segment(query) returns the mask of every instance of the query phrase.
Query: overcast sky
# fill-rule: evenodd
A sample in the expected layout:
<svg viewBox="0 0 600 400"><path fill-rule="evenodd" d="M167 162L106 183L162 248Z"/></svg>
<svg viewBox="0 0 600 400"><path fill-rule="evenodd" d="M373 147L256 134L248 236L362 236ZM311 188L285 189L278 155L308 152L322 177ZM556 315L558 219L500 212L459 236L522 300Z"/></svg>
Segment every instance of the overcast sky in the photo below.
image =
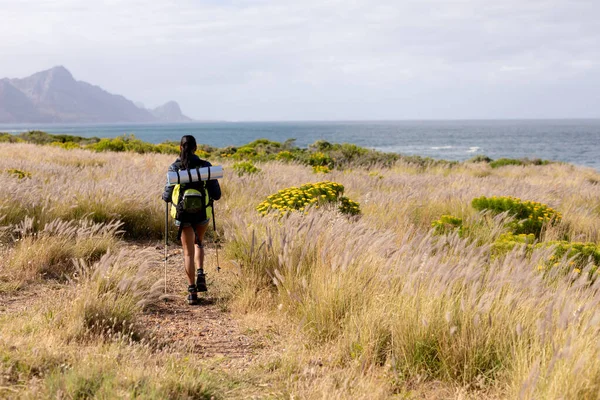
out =
<svg viewBox="0 0 600 400"><path fill-rule="evenodd" d="M109 0L87 1L65 0L0 0L0 77L21 77L62 64L78 78L151 107L176 99L186 114L194 118L216 120L335 120L505 118L600 118L600 0L263 0L253 1L207 0Z"/></svg>

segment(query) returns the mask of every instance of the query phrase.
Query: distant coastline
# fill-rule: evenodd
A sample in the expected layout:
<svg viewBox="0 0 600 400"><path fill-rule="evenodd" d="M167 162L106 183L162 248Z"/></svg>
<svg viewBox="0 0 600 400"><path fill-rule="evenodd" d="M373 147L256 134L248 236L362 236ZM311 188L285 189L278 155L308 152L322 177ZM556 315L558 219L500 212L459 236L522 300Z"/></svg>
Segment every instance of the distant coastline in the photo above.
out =
<svg viewBox="0 0 600 400"><path fill-rule="evenodd" d="M282 121L272 122L238 122L206 121L189 123L159 124L0 124L0 132L16 133L34 129L56 134L64 134L88 137L114 138L126 134L133 134L142 141L156 144L166 141L177 141L185 134L192 134L202 143L215 147L240 146L260 138L281 142L294 137L298 146L305 147L318 140L325 140L334 143L352 143L362 147L406 155L415 155L437 159L464 161L476 155L485 155L493 159L508 158L535 158L560 161L600 169L600 150L597 145L600 141L600 119L561 119L557 120L469 120L387 121L295 122Z"/></svg>

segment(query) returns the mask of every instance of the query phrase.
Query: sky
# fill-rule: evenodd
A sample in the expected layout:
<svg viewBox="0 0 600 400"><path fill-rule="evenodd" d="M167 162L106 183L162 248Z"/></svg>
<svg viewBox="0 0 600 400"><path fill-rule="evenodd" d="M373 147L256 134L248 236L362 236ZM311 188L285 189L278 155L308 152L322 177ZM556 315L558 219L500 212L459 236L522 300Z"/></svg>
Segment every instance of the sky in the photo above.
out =
<svg viewBox="0 0 600 400"><path fill-rule="evenodd" d="M60 0L0 0L0 77L19 78L59 65L67 67L77 80L86 81L151 108L175 99L186 115L199 120L257 121L301 120L497 119L512 118L600 118L600 0L236 0L103 0L91 1Z"/></svg>

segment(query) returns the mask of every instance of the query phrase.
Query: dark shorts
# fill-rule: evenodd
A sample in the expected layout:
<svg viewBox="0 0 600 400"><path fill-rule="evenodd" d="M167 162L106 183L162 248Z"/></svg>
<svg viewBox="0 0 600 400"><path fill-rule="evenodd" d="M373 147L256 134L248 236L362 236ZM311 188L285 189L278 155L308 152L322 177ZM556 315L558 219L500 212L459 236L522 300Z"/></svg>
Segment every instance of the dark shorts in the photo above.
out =
<svg viewBox="0 0 600 400"><path fill-rule="evenodd" d="M182 224L181 221L177 220L173 220L175 221L175 226L179 227L181 226L185 228L186 227L192 227L193 224L187 222ZM206 225L209 223L210 219L207 219L205 220L197 222L196 225Z"/></svg>

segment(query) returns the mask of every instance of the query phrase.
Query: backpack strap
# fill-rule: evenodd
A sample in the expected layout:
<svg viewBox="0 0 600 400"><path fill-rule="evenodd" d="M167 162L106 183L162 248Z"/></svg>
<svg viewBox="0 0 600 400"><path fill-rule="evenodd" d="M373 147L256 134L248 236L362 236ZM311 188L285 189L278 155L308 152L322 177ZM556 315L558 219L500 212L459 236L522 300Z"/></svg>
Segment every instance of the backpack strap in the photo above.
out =
<svg viewBox="0 0 600 400"><path fill-rule="evenodd" d="M186 170L188 175L189 181L189 183L192 183L193 179L192 181L192 176L189 168Z"/></svg>

